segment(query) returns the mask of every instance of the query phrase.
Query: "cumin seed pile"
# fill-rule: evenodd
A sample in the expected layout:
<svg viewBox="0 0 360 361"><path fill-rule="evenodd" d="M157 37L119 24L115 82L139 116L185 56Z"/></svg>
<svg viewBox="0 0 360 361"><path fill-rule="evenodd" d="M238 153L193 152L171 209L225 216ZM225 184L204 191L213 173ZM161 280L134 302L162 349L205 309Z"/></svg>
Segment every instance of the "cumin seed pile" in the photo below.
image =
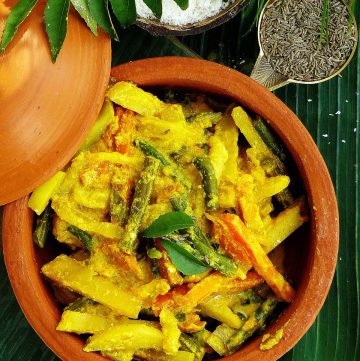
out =
<svg viewBox="0 0 360 361"><path fill-rule="evenodd" d="M341 0L329 0L328 17L328 24L323 27L323 31L321 36L323 8L325 0L274 0L265 10L260 27L260 39L265 56L272 66L274 70L292 79L302 81L317 81L328 77L341 68L351 54L356 38L355 24L349 21L349 11Z"/></svg>

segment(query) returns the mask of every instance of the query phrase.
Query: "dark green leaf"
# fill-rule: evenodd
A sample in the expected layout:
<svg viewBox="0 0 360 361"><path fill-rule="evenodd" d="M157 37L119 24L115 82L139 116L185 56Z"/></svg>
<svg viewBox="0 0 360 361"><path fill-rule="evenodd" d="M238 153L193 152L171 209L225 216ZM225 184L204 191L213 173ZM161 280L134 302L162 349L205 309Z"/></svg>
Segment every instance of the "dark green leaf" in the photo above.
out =
<svg viewBox="0 0 360 361"><path fill-rule="evenodd" d="M13 38L17 31L19 26L25 19L30 13L36 4L37 0L20 0L14 7L10 13L7 19L1 41L0 46L0 52L4 51L7 46Z"/></svg>
<svg viewBox="0 0 360 361"><path fill-rule="evenodd" d="M175 0L176 3L182 10L186 10L188 8L189 4L189 0Z"/></svg>
<svg viewBox="0 0 360 361"><path fill-rule="evenodd" d="M60 51L66 35L67 31L68 14L70 5L70 0L48 0L44 13L46 34L47 33L50 45L52 61L55 62L58 55Z"/></svg>
<svg viewBox="0 0 360 361"><path fill-rule="evenodd" d="M143 0L146 5L150 8L153 13L157 18L161 18L162 12L162 0Z"/></svg>
<svg viewBox="0 0 360 361"><path fill-rule="evenodd" d="M119 40L118 36L115 29L110 16L108 4L108 0L86 0L89 7L90 12L92 16L102 29L106 31L112 39Z"/></svg>
<svg viewBox="0 0 360 361"><path fill-rule="evenodd" d="M94 35L97 35L97 24L95 20L92 16L90 12L90 10L86 0L71 0L72 5L73 5L76 10L86 23L87 25Z"/></svg>
<svg viewBox="0 0 360 361"><path fill-rule="evenodd" d="M194 225L194 220L190 216L183 212L179 211L170 212L160 216L147 228L143 231L142 236L148 238L152 238L161 237L169 234L175 231L188 228Z"/></svg>
<svg viewBox="0 0 360 361"><path fill-rule="evenodd" d="M135 0L110 0L113 12L123 27L128 26L132 24L136 21L136 7Z"/></svg>
<svg viewBox="0 0 360 361"><path fill-rule="evenodd" d="M166 250L171 260L175 266L179 271L185 275L192 275L201 273L206 271L209 268L201 262L197 260L194 256L179 245L168 240L163 239L162 244Z"/></svg>

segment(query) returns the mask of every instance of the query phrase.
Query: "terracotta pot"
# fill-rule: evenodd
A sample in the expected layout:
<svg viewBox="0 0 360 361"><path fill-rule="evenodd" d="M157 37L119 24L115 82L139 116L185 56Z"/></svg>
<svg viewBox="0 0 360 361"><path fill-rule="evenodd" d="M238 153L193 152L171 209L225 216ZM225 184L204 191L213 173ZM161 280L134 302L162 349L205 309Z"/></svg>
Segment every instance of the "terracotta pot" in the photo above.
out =
<svg viewBox="0 0 360 361"><path fill-rule="evenodd" d="M248 0L236 0L226 8L216 15L210 17L204 20L192 24L180 25L173 25L162 23L156 19L148 19L140 17L137 20L137 25L152 34L158 36L172 35L175 36L192 35L201 33L218 26L230 20L242 10L248 2Z"/></svg>
<svg viewBox="0 0 360 361"><path fill-rule="evenodd" d="M221 95L246 107L266 119L281 138L289 151L298 169L309 204L310 222L298 230L286 243L286 269L297 284L296 300L286 308L278 320L268 328L270 332L286 324L283 340L270 351L263 352L259 350L260 338L254 339L234 355L222 359L229 361L265 361L276 360L295 345L313 323L327 295L335 269L338 247L338 215L336 199L331 181L325 164L314 142L297 117L277 98L267 90L246 76L228 68L214 63L196 59L172 57L136 61L112 69L112 76L120 80L130 80L142 87L170 87ZM87 354L82 351L83 342L78 336L57 332L55 328L60 318L61 310L55 301L53 295L40 273L40 268L43 263L54 257L57 251L53 249L41 250L34 246L31 237L33 214L27 207L27 197L6 206L4 213L3 228L4 250L5 260L11 283L19 303L27 319L46 344L62 359L68 361L89 361L104 360L101 356L94 354Z"/></svg>
<svg viewBox="0 0 360 361"><path fill-rule="evenodd" d="M97 39L76 14L70 10L67 35L62 49L55 64L51 62L50 49L44 27L43 16L45 1L40 0L31 14L20 27L17 34L4 53L0 57L0 205L12 201L29 193L66 164L84 139L100 109L109 78L111 58L111 40L101 31ZM0 35L2 32L11 6L18 1L11 0L0 3Z"/></svg>

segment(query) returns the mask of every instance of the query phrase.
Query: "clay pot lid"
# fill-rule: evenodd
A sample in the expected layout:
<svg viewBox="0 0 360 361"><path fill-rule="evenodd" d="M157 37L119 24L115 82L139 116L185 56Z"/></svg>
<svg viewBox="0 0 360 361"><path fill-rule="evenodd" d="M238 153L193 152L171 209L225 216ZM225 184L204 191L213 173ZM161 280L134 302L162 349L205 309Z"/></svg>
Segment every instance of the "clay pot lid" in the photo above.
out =
<svg viewBox="0 0 360 361"><path fill-rule="evenodd" d="M69 13L67 35L62 49L55 64L52 63L43 21L44 1L40 1L26 20L20 27L17 34L4 53L0 57L0 206L26 195L64 166L71 158L85 137L100 110L109 78L111 63L111 41L105 34L100 32L97 38L88 30L80 18L73 11ZM2 34L10 8L15 1L6 1L0 5L0 34Z"/></svg>

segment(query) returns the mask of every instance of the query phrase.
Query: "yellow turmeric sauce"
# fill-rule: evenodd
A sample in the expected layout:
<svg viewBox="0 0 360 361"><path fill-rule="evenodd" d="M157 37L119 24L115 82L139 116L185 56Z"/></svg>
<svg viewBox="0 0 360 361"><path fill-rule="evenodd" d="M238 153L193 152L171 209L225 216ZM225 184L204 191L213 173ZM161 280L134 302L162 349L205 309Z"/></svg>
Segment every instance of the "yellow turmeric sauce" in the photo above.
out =
<svg viewBox="0 0 360 361"><path fill-rule="evenodd" d="M281 302L291 302L296 292L284 276L284 270L280 265L285 256L280 249L271 258L267 255L307 220L303 196L295 200L288 187L291 181L284 164L274 150L275 145L264 141L264 134L257 130L253 118L241 106L220 104L202 95L168 96L163 100L131 83L121 81L110 88L98 119L83 145L70 163L49 181L33 192L28 205L39 214L33 238L40 247L44 247L49 226L57 241L67 246L68 251L43 266L41 271L55 287L59 303L66 304L57 330L89 336L84 347L84 352L98 352L113 360L199 361L234 353L265 324ZM282 337L283 329L279 329L273 336L264 335L261 350L272 348Z"/></svg>

